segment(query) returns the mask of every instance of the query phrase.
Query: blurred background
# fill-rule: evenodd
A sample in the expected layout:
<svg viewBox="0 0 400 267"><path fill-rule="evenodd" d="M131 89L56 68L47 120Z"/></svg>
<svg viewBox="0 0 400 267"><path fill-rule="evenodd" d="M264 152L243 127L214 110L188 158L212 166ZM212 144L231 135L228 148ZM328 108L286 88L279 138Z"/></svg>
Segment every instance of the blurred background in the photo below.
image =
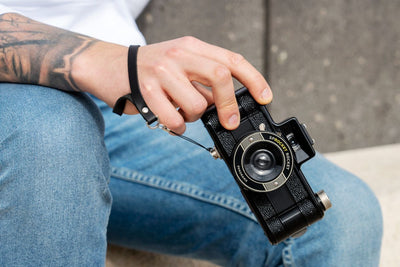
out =
<svg viewBox="0 0 400 267"><path fill-rule="evenodd" d="M270 109L275 121L279 122L293 115L308 125L308 130L316 142L315 147L335 163L359 176L370 185L381 203L384 220L384 234L380 267L398 267L400 259L400 215L397 211L400 204L400 1L382 0L300 0L152 0L137 21L149 44L187 35L194 36L204 41L221 46L242 54L265 75L274 93L274 99ZM147 253L125 250L110 246L107 267L132 266L176 266L215 267L208 263L167 257Z"/></svg>
<svg viewBox="0 0 400 267"><path fill-rule="evenodd" d="M152 0L140 17L138 23L148 42L152 43L188 35L194 36L204 41L221 46L242 54L266 76L275 96L270 110L277 123L291 116L296 116L301 121L306 123L311 134L316 141L316 148L322 152L330 152L397 143L400 143L400 72L400 1L382 0L357 1L335 0L294 1L266 0Z"/></svg>

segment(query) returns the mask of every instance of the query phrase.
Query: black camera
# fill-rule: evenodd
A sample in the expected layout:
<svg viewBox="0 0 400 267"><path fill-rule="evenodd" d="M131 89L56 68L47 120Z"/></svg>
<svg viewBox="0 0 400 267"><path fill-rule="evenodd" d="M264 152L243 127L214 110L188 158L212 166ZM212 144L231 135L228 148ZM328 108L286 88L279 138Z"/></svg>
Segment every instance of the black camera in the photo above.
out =
<svg viewBox="0 0 400 267"><path fill-rule="evenodd" d="M296 118L290 118L281 123L274 122L266 107L257 103L248 92L247 88L244 87L236 91L236 97L239 107L241 119L239 127L233 131L225 130L219 122L215 106L211 106L201 118L215 144L215 148L212 153L215 158L222 158L226 163L240 188L243 195L271 243L276 244L290 237L297 237L304 233L308 226L322 218L325 210L331 207L330 200L324 191L314 193L300 169L301 164L313 157L315 152L312 146L314 142L308 134L304 124L300 124Z"/></svg>

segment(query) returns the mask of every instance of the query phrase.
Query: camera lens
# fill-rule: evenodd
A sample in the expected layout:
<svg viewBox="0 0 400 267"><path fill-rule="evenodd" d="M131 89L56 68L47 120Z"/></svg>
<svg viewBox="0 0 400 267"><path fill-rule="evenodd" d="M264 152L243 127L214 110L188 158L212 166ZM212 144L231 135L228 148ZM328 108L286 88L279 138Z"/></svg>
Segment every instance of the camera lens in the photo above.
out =
<svg viewBox="0 0 400 267"><path fill-rule="evenodd" d="M257 143L249 147L245 152L243 156L243 166L245 170L249 177L259 182L267 182L272 180L276 178L281 172L283 168L283 157L278 147L268 142L257 142Z"/></svg>
<svg viewBox="0 0 400 267"><path fill-rule="evenodd" d="M261 149L257 151L252 155L251 154L250 162L254 167L254 171L258 173L257 174L261 175L265 175L271 172L273 168L275 165L275 159L273 155L270 151L263 149Z"/></svg>

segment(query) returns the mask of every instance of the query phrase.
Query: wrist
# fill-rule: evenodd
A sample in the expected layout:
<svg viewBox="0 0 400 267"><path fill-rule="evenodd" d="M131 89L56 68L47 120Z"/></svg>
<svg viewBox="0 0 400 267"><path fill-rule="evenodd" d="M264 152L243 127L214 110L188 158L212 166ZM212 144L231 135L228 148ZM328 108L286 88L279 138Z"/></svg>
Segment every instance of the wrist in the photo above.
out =
<svg viewBox="0 0 400 267"><path fill-rule="evenodd" d="M72 77L79 88L83 91L90 93L103 101L111 107L113 107L118 98L130 92L127 65L128 48L123 46L118 45L105 42L97 42L76 58L72 67L71 73Z"/></svg>

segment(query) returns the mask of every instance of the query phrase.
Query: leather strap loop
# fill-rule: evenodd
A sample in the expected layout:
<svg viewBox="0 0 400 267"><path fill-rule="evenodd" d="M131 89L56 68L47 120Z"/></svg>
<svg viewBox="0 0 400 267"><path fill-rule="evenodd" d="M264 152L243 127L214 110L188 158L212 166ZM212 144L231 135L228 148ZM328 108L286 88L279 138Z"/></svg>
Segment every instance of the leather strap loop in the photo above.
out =
<svg viewBox="0 0 400 267"><path fill-rule="evenodd" d="M131 91L131 93L123 96L119 98L113 108L113 112L119 115L122 115L127 101L128 100L133 103L138 111L146 121L148 125L153 123L159 119L155 116L148 106L146 104L140 91L140 88L138 80L137 69L137 53L140 46L136 45L130 45L128 53L128 68L129 80Z"/></svg>
<svg viewBox="0 0 400 267"><path fill-rule="evenodd" d="M165 126L159 123L158 118L149 108L146 104L140 91L137 72L137 54L139 47L138 45L133 45L129 47L128 56L128 70L131 93L123 96L118 99L113 108L113 112L119 115L122 115L127 101L128 100L134 104L136 108L142 116L146 121L147 126L151 129L157 129L159 128L169 133L171 133L187 141L199 146L208 151L216 158L213 154L215 153L212 148L208 148L190 138L176 133ZM157 122L155 125L151 125L155 122Z"/></svg>

